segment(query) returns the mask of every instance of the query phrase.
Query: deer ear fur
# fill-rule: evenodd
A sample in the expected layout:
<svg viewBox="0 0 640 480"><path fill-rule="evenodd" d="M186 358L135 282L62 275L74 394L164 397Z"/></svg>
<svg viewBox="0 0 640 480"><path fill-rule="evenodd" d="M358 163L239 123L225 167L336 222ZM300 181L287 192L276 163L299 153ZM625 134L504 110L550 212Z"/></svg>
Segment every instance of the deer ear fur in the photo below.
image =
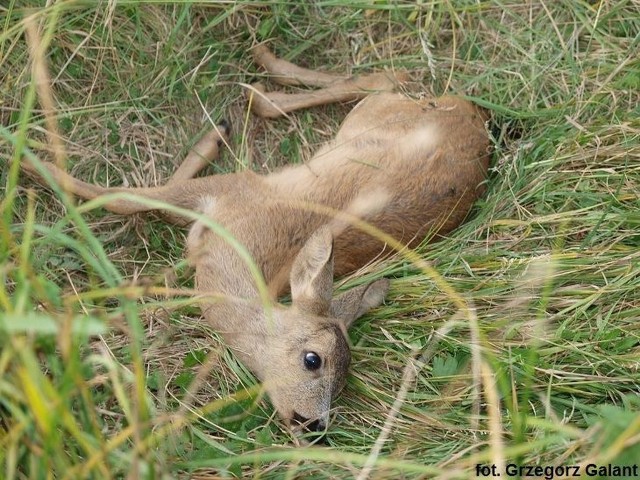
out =
<svg viewBox="0 0 640 480"><path fill-rule="evenodd" d="M339 295L331 303L329 315L343 322L344 326L348 329L355 320L363 315L371 309L381 305L388 292L390 283L388 279L383 278L368 284L361 285L353 288Z"/></svg>
<svg viewBox="0 0 640 480"><path fill-rule="evenodd" d="M333 290L333 236L329 227L325 226L316 231L309 239L300 251L293 263L290 275L291 294L293 306L299 311L325 317L329 312Z"/></svg>

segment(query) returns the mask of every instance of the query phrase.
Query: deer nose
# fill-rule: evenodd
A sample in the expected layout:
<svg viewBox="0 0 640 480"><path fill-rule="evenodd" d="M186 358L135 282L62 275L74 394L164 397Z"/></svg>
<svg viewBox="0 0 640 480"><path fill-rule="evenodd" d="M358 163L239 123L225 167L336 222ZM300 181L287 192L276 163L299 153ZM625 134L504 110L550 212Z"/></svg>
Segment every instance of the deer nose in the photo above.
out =
<svg viewBox="0 0 640 480"><path fill-rule="evenodd" d="M326 443L326 439L324 434L326 430L326 426L325 422L321 419L310 420L294 412L293 419L293 423L301 426L304 431L312 434L311 436L316 443Z"/></svg>
<svg viewBox="0 0 640 480"><path fill-rule="evenodd" d="M323 421L319 420L315 420L311 422L310 422L307 427L308 431L313 432L319 433L320 432L324 432L326 427Z"/></svg>

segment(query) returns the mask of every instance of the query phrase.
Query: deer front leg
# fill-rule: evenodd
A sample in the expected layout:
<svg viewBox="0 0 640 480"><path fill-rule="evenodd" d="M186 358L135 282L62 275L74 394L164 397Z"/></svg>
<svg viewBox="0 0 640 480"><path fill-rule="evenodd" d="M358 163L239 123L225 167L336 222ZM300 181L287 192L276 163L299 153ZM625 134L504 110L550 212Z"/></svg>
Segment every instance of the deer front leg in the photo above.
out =
<svg viewBox="0 0 640 480"><path fill-rule="evenodd" d="M202 137L190 150L178 168L167 182L167 185L175 184L192 178L200 172L205 167L219 156L219 151L230 132L230 126L228 122L224 120L214 128Z"/></svg>
<svg viewBox="0 0 640 480"><path fill-rule="evenodd" d="M224 138L228 132L228 125L222 124L202 138L189 152L180 166L167 184L159 187L138 188L116 187L104 187L79 180L50 162L42 162L42 166L48 171L48 176L66 191L83 199L88 200L112 193L132 193L144 199L159 200L178 207L193 210L199 210L203 198L207 196L214 197L225 194L233 187L235 174L217 175L196 179L191 178L209 162L217 157ZM118 199L105 203L104 208L117 214L128 215L154 210L155 208L134 200ZM21 168L28 173L39 183L44 186L48 186L48 180L24 157L21 161ZM163 216L169 222L180 225L188 225L192 220L164 211Z"/></svg>

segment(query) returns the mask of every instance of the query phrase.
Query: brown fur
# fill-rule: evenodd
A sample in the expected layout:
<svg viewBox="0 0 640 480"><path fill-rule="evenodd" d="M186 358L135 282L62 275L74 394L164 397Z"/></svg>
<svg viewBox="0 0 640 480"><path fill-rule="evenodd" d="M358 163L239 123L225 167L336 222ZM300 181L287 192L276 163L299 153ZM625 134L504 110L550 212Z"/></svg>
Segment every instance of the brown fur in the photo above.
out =
<svg viewBox="0 0 640 480"><path fill-rule="evenodd" d="M267 176L246 172L191 179L204 164L218 154L220 132L212 132L195 147L171 181L162 187L137 189L107 189L76 180L49 163L46 167L56 180L81 198L92 198L114 191L132 191L141 196L205 213L244 245L257 264L274 298L291 290L292 306L262 304L256 282L248 267L231 245L200 222L192 226L188 241L189 255L195 266L197 288L204 293L229 295L227 301L203 301L203 314L247 366L263 381L274 405L283 418L294 424L307 421L312 429L326 428L331 401L343 387L350 355L345 333L352 321L382 302L389 286L385 279L355 288L332 300L332 277L352 272L388 251L384 243L361 230L331 217L316 207L351 212L407 246L414 247L428 235L443 235L461 223L476 199L483 193L491 145L485 128L486 112L468 101L454 97L414 99L389 91L368 96L346 117L335 138L319 150L309 163L288 167ZM256 50L256 60L284 83L314 83L325 88L307 95L299 94L292 100L280 93L266 94L262 88L254 96L256 110L268 116L310 105L365 96L369 88L391 90L398 78L385 74L355 79L315 75L274 57L263 47ZM150 209L138 202L117 200L105 205L110 210L125 215ZM318 370L305 368L304 356L313 351L323 360ZM171 217L171 222L186 223L183 219Z"/></svg>

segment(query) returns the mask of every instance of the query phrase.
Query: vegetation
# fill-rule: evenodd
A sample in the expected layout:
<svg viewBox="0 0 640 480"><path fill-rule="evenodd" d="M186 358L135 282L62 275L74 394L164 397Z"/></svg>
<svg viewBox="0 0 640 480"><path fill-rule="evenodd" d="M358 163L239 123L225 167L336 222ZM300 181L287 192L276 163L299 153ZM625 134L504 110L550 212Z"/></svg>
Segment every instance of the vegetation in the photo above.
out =
<svg viewBox="0 0 640 480"><path fill-rule="evenodd" d="M634 0L588 2L438 1L410 3L381 0L300 2L272 1L204 2L7 0L0 5L0 330L0 478L300 478L474 478L486 471L475 465L631 465L640 458L640 96L640 5ZM151 216L126 218L104 212L97 201L78 206L63 191L43 190L19 172L17 159L59 160L78 178L104 185L152 185L162 183L198 136L223 117L235 126L230 151L209 173L246 169L267 172L282 164L302 161L333 134L351 106L329 106L267 122L248 114L245 84L261 79L248 54L252 44L267 40L279 55L306 66L354 74L387 68L407 69L428 94L466 94L492 111L496 149L486 196L465 225L440 242L418 249L424 265L398 259L368 269L368 277L391 276L392 289L385 305L358 322L351 333L353 360L348 386L337 401L327 447L297 446L260 392L259 385L200 319L183 253L185 233ZM38 89L33 75L46 69L50 80Z"/></svg>

